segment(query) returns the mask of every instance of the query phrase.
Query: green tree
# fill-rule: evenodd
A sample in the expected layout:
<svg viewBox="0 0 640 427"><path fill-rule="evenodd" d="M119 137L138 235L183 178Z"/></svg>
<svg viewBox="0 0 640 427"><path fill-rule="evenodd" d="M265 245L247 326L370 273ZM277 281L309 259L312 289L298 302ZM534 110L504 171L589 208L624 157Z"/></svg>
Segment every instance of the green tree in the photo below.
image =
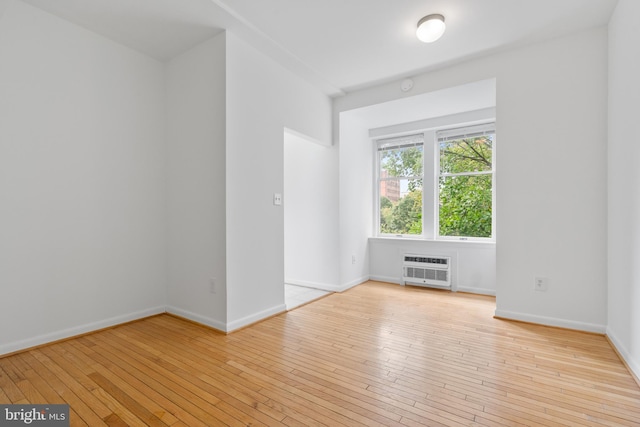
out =
<svg viewBox="0 0 640 427"><path fill-rule="evenodd" d="M489 173L482 175L464 175L441 177L439 182L440 204L439 211L440 235L449 236L492 237L492 177ZM486 135L474 138L468 138L446 142L440 144L440 167L442 173L458 174L472 172L487 172L492 170L492 157L493 141L491 137Z"/></svg>
<svg viewBox="0 0 640 427"><path fill-rule="evenodd" d="M399 200L397 204L393 206L390 217L389 223L390 233L399 234L422 234L422 190L409 191L409 193Z"/></svg>
<svg viewBox="0 0 640 427"><path fill-rule="evenodd" d="M439 215L440 235L449 236L491 237L492 231L492 184L490 175L482 175L478 176L461 176L441 178L440 187L440 207Z"/></svg>
<svg viewBox="0 0 640 427"><path fill-rule="evenodd" d="M423 146L417 147L407 147L388 150L381 152L380 162L382 170L386 171L389 177L409 178L408 185L409 191L413 191L422 186L423 162Z"/></svg>
<svg viewBox="0 0 640 427"><path fill-rule="evenodd" d="M380 151L380 164L382 176L386 178L395 178L406 194L394 202L386 197L380 197L380 232L391 234L422 234L422 204L423 160L423 145L417 146L396 146Z"/></svg>
<svg viewBox="0 0 640 427"><path fill-rule="evenodd" d="M393 233L390 225L392 220L393 203L386 197L382 196L380 199L380 231L383 233Z"/></svg>

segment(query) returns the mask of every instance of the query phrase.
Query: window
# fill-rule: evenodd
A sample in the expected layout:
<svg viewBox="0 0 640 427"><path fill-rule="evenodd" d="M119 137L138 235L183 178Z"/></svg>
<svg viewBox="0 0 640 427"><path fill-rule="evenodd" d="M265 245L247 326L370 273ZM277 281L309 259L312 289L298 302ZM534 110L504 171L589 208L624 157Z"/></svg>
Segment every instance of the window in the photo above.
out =
<svg viewBox="0 0 640 427"><path fill-rule="evenodd" d="M460 237L492 238L493 174L493 145L495 134L492 126L481 126L437 132L439 151L439 180L438 184L439 236Z"/></svg>
<svg viewBox="0 0 640 427"><path fill-rule="evenodd" d="M379 235L404 235L428 238L457 239L491 239L494 233L493 206L495 124L490 123L479 125L432 131L400 137L377 140L377 222Z"/></svg>
<svg viewBox="0 0 640 427"><path fill-rule="evenodd" d="M381 234L401 234L418 235L422 234L422 194L424 161L423 157L424 145L424 134L401 137L379 141L377 150L379 170L379 228Z"/></svg>

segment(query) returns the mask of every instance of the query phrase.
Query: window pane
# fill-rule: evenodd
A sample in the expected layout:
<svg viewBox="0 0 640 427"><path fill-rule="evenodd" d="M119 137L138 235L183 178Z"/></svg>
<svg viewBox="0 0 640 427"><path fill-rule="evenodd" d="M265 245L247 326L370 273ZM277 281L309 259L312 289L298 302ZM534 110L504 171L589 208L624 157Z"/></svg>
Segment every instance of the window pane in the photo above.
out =
<svg viewBox="0 0 640 427"><path fill-rule="evenodd" d="M445 142L440 142L439 146L440 152L440 173L457 173L487 171L492 170L492 164L493 134L488 134L470 138L459 139Z"/></svg>
<svg viewBox="0 0 640 427"><path fill-rule="evenodd" d="M492 175L477 175L470 176L441 177L439 181L439 232L440 236L492 237Z"/></svg>
<svg viewBox="0 0 640 427"><path fill-rule="evenodd" d="M422 233L422 180L400 179L392 179L388 180L382 180L380 184L380 233L387 234L405 234L418 235Z"/></svg>
<svg viewBox="0 0 640 427"><path fill-rule="evenodd" d="M423 166L423 145L418 146L387 148L379 151L380 159L380 178L393 177L416 177L422 175Z"/></svg>

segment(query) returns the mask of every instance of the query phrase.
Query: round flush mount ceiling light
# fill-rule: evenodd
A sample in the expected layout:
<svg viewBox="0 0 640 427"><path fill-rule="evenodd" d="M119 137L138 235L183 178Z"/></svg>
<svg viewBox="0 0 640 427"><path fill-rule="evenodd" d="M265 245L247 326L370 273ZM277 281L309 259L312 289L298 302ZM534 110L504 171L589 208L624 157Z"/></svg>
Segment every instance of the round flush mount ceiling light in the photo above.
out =
<svg viewBox="0 0 640 427"><path fill-rule="evenodd" d="M430 43L439 39L443 34L446 28L444 15L438 14L430 14L419 20L417 27L416 35L419 40L425 43Z"/></svg>

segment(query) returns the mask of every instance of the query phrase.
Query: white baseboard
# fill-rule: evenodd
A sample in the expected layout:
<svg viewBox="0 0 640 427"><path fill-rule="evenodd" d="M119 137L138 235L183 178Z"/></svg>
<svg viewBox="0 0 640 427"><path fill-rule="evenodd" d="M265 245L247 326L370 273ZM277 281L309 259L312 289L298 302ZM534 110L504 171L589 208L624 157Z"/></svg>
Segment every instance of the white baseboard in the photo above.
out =
<svg viewBox="0 0 640 427"><path fill-rule="evenodd" d="M162 313L166 311L164 306L160 306L106 319L77 326L41 335L35 337L0 345L0 356L6 354L24 350L41 345L65 339L121 324L140 319Z"/></svg>
<svg viewBox="0 0 640 427"><path fill-rule="evenodd" d="M515 320L543 325L596 333L602 334L606 333L606 325L601 325L555 318L508 311L495 309L495 317L511 320Z"/></svg>
<svg viewBox="0 0 640 427"><path fill-rule="evenodd" d="M223 332L227 332L227 325L219 320L208 317L172 306L168 306L166 309L166 312L210 327Z"/></svg>
<svg viewBox="0 0 640 427"><path fill-rule="evenodd" d="M487 295L492 296L496 296L496 291L491 289L480 288L470 287L458 286L456 290L458 292L462 292L474 294Z"/></svg>
<svg viewBox="0 0 640 427"><path fill-rule="evenodd" d="M463 292L475 294L494 296L496 295L496 290L490 289L471 287L458 286L456 287L452 287L452 291ZM370 280L371 280L402 285L402 281L400 277L380 276L372 275L374 276L370 276Z"/></svg>
<svg viewBox="0 0 640 427"><path fill-rule="evenodd" d="M640 379L640 363L634 359L629 351L615 335L608 326L607 328L606 334L615 349L631 371L635 375L636 379Z"/></svg>
<svg viewBox="0 0 640 427"><path fill-rule="evenodd" d="M370 280L370 276L363 276L361 277L353 280L344 284L340 285L340 286L336 292L343 292L351 288Z"/></svg>
<svg viewBox="0 0 640 427"><path fill-rule="evenodd" d="M306 281L294 279L285 279L285 283L298 286L309 288L317 289L330 292L339 292L340 287L338 285L316 282Z"/></svg>
<svg viewBox="0 0 640 427"><path fill-rule="evenodd" d="M337 285L322 283L305 281L293 279L285 279L285 283L288 284L317 289L330 292L343 292L353 287L363 283L369 280L389 281L381 278L375 278L367 276L362 277L342 285Z"/></svg>
<svg viewBox="0 0 640 427"><path fill-rule="evenodd" d="M225 332L231 332L235 330L239 329L270 317L287 311L285 303L271 308L227 323Z"/></svg>
<svg viewBox="0 0 640 427"><path fill-rule="evenodd" d="M382 282L391 283L401 285L402 283L401 278L399 277L382 276L372 275L374 276L370 276L370 280Z"/></svg>
<svg viewBox="0 0 640 427"><path fill-rule="evenodd" d="M228 333L260 321L274 315L286 312L286 305L282 304L271 308L231 322L225 323L219 320L208 317L172 306L167 307L167 312L192 321L202 324L223 332Z"/></svg>

